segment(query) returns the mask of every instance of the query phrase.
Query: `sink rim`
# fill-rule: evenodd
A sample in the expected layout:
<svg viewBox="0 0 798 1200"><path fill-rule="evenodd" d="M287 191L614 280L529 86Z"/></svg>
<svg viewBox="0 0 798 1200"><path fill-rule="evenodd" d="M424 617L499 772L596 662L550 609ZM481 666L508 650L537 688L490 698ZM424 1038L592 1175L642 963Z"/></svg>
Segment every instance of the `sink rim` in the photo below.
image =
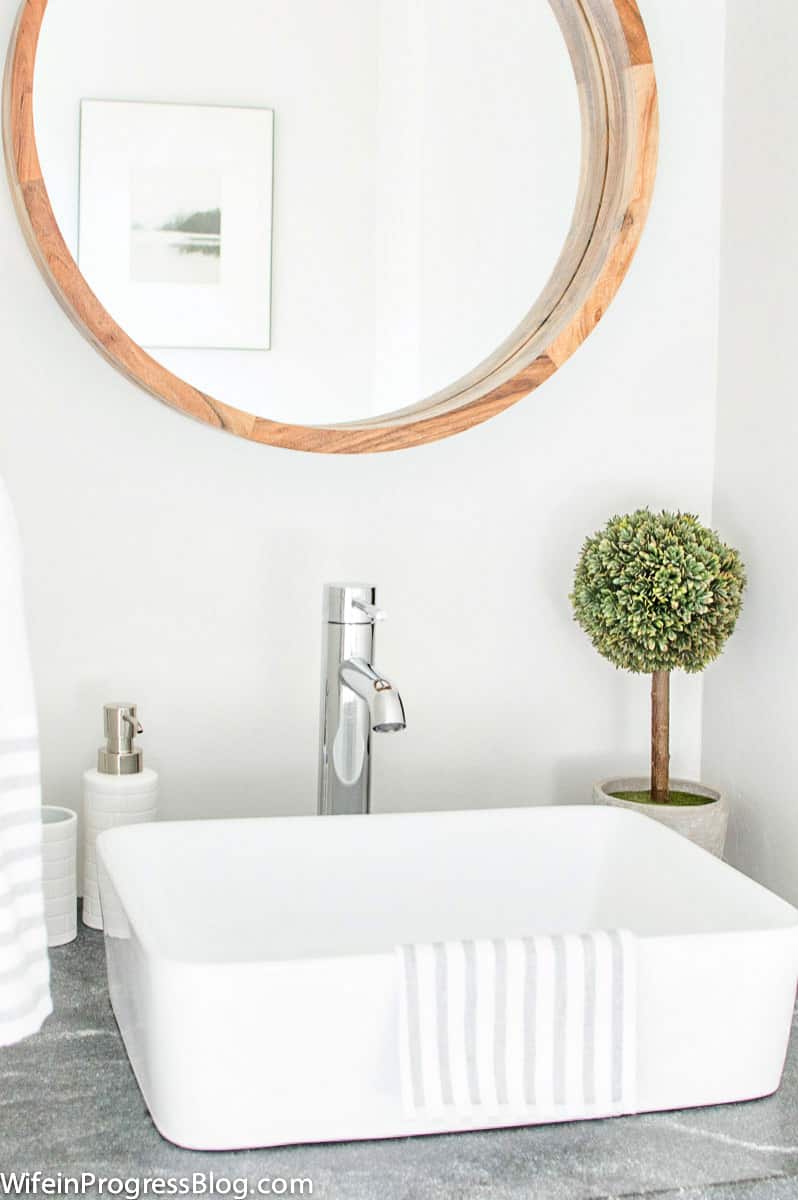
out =
<svg viewBox="0 0 798 1200"><path fill-rule="evenodd" d="M330 951L303 950L297 954L265 953L256 957L204 957L164 945L151 911L145 909L149 889L132 870L129 849L132 844L159 841L188 833L200 838L253 827L281 834L301 828L314 829L314 845L324 842L325 852L332 836L345 841L346 830L359 827L366 833L389 826L451 825L467 832L472 822L477 830L493 826L502 833L510 822L524 826L530 819L537 822L573 822L577 831L582 824L612 828L632 827L651 844L679 846L678 854L688 861L700 857L708 877L737 877L734 886L741 886L767 910L761 921L752 926L663 932L634 932L640 941L663 941L670 938L702 938L798 934L798 908L730 865L722 862L643 814L600 806L578 805L541 805L482 809L428 810L334 817L331 822L306 814L275 817L229 817L144 823L107 830L98 837L97 852L102 892L104 874L112 883L127 921L148 956L171 969L215 969L260 970L274 964L393 954L396 942L386 943L384 947L364 949L341 948ZM150 858L148 871L159 872L163 865Z"/></svg>

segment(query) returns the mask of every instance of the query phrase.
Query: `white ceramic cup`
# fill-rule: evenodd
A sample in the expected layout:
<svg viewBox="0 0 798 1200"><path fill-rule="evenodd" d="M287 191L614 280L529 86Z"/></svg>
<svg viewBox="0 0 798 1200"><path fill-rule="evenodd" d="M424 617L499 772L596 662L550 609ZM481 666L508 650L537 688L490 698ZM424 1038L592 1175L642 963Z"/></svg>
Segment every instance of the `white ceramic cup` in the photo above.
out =
<svg viewBox="0 0 798 1200"><path fill-rule="evenodd" d="M44 805L42 809L42 859L44 907L48 947L59 946L75 939L77 932L77 817L74 811L58 806Z"/></svg>

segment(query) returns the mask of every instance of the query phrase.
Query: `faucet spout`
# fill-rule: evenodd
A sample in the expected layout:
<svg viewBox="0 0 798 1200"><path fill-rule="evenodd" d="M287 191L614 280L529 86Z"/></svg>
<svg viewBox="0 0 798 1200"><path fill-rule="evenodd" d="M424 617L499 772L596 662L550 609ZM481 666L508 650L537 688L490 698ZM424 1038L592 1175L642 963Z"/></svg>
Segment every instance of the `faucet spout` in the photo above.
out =
<svg viewBox="0 0 798 1200"><path fill-rule="evenodd" d="M339 677L342 683L368 704L372 732L397 732L406 729L406 720L401 696L392 683L379 673L367 662L361 658L349 658L342 663L339 669Z"/></svg>

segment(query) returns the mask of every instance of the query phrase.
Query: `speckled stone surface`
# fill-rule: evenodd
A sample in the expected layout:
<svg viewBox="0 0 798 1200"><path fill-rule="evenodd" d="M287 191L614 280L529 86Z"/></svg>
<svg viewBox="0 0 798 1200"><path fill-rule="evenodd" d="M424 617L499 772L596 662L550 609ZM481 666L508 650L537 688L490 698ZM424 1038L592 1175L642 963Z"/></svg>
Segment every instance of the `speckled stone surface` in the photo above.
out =
<svg viewBox="0 0 798 1200"><path fill-rule="evenodd" d="M48 1174L178 1178L212 1170L219 1179L307 1178L313 1181L313 1196L329 1200L622 1200L643 1196L674 1200L798 1200L798 1038L794 1037L782 1087L776 1096L746 1104L598 1121L391 1141L320 1145L209 1155L181 1150L162 1139L152 1124L127 1061L107 997L102 935L82 928L77 942L51 952L55 1012L39 1035L0 1052L0 1172L40 1170Z"/></svg>

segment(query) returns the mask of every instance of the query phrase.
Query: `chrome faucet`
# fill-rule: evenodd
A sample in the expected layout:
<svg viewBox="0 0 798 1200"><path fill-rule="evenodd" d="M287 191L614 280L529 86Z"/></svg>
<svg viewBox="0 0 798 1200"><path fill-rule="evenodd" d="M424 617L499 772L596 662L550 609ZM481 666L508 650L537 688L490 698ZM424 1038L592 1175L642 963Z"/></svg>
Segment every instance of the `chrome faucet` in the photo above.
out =
<svg viewBox="0 0 798 1200"><path fill-rule="evenodd" d="M374 625L385 616L375 605L375 587L361 584L329 584L324 587L322 638L322 662L318 810L321 815L368 813L370 808L370 734L404 730L406 723L401 697L391 682L373 667Z"/></svg>

